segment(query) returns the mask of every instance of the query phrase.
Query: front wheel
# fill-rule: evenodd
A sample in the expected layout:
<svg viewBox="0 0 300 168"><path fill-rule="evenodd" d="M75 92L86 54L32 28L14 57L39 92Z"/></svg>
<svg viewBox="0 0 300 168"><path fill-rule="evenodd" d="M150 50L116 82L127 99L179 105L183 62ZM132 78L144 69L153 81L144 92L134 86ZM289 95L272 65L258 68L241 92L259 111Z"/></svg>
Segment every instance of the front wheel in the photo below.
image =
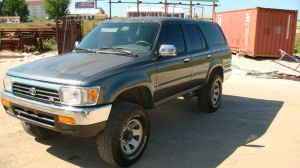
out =
<svg viewBox="0 0 300 168"><path fill-rule="evenodd" d="M220 108L222 100L222 86L223 82L221 74L215 73L210 79L206 86L200 90L198 97L199 105L203 110L210 113L215 112Z"/></svg>
<svg viewBox="0 0 300 168"><path fill-rule="evenodd" d="M137 161L144 151L148 142L150 131L150 124L149 117L142 107L138 105L130 103L125 102L123 103L119 103L114 105L110 116L105 129L103 133L97 136L96 142L99 155L104 161L111 165L116 166L129 166Z"/></svg>

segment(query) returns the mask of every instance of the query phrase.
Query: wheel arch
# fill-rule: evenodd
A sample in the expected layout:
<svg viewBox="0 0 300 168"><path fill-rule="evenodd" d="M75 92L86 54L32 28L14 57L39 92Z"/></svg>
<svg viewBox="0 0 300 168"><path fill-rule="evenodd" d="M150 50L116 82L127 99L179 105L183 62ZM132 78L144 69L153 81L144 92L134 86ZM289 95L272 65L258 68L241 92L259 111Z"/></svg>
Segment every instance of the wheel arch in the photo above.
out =
<svg viewBox="0 0 300 168"><path fill-rule="evenodd" d="M216 73L221 75L223 81L224 79L224 69L222 64L216 64L214 65L209 69L208 74L206 80L206 82L208 82L212 76L212 75L216 74Z"/></svg>
<svg viewBox="0 0 300 168"><path fill-rule="evenodd" d="M145 108L145 109L149 109L153 108L154 104L153 99L153 92L151 88L150 90L150 87L146 85L136 85L122 90L115 94L112 100L113 103L117 102L124 101L137 104Z"/></svg>

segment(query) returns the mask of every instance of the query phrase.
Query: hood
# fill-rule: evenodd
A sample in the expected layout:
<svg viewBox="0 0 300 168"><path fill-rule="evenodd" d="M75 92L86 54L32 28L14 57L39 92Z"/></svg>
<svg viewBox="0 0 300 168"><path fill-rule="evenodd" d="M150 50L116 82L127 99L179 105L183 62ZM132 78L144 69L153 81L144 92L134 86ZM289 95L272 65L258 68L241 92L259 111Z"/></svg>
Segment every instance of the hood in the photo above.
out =
<svg viewBox="0 0 300 168"><path fill-rule="evenodd" d="M18 77L37 80L63 84L76 85L81 85L88 82L87 79L97 74L97 75L108 71L112 71L113 69L127 64L137 58L119 55L109 54L87 53L70 53L68 54L52 57L41 59L37 61L19 66L8 71L8 75Z"/></svg>

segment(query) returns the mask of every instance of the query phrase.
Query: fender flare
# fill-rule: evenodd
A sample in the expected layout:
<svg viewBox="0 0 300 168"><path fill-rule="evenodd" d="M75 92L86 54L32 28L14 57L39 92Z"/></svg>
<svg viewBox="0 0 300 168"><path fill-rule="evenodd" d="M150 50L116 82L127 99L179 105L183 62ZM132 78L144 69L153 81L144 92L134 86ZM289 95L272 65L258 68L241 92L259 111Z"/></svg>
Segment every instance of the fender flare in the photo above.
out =
<svg viewBox="0 0 300 168"><path fill-rule="evenodd" d="M212 66L211 66L208 72L206 79L206 84L208 82L211 76L213 71L218 68L221 68L224 73L224 69L222 64L216 64ZM224 77L224 74L223 75Z"/></svg>

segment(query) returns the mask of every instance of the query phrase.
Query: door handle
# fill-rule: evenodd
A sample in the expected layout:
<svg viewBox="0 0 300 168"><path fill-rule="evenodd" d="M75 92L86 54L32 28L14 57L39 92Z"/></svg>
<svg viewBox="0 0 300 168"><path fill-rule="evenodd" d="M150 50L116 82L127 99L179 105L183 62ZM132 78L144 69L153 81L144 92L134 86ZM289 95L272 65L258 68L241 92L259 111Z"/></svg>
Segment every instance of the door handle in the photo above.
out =
<svg viewBox="0 0 300 168"><path fill-rule="evenodd" d="M189 58L185 58L183 61L186 63L191 61L191 59Z"/></svg>

